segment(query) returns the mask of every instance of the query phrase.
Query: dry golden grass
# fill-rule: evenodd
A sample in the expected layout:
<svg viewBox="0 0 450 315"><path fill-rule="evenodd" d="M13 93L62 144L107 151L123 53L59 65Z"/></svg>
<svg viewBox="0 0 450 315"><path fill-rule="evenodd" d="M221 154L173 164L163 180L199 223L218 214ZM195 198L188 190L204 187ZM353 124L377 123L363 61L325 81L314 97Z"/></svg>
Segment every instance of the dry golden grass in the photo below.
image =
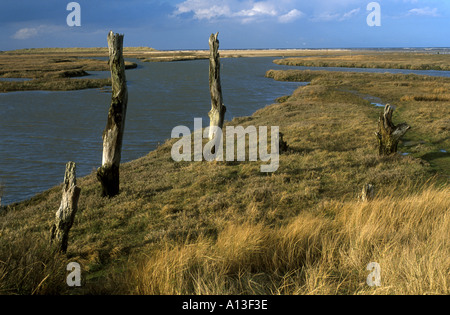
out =
<svg viewBox="0 0 450 315"><path fill-rule="evenodd" d="M226 225L216 239L200 238L191 244L167 245L131 268L124 281L134 288L133 294L377 294L418 295L429 294L449 294L450 276L450 189L427 188L417 194L379 198L367 203L334 201L324 202L316 210L303 212L291 221L288 225L272 229L264 225L247 223ZM371 262L378 262L381 267L381 286L371 288L365 283L369 273L365 267Z"/></svg>

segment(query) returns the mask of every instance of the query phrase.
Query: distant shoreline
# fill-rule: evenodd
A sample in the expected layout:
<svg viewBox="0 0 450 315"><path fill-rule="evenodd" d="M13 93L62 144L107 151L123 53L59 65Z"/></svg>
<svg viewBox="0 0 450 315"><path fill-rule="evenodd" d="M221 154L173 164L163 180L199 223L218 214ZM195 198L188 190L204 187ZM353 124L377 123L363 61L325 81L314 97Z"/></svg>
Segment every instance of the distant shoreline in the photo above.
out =
<svg viewBox="0 0 450 315"><path fill-rule="evenodd" d="M94 60L94 57L108 57L108 48L36 48L0 52L0 78L5 79L0 81L0 93L16 91L41 90L55 90L59 91L76 90L88 88L99 88L110 85L110 79L92 79L88 77L88 71L107 71L109 68L106 60ZM371 68L450 71L450 48L407 48L387 50L379 49L231 49L219 50L221 58L270 57L282 58L274 63L292 66L325 67ZM181 50L161 51L148 47L124 47L124 58L135 58L142 62L171 62L195 60L204 60L209 58L209 50ZM137 67L136 63L126 62L127 69ZM82 79L70 80L74 77L87 77ZM15 80L17 79L32 79L30 80Z"/></svg>
<svg viewBox="0 0 450 315"><path fill-rule="evenodd" d="M440 47L432 48L329 48L318 48L309 49L299 48L279 49L275 48L261 49L219 49L222 58L257 57L291 57L334 56L344 54L352 54L357 53L363 55L370 54L399 53L411 54L416 53L435 54L450 54L450 48ZM205 59L209 58L209 50L204 49L157 50L150 47L124 47L124 56L128 58L136 58L146 62L163 62ZM106 47L98 47L94 48L37 48L13 50L0 52L0 56L8 56L12 55L19 56L31 55L50 56L93 57L108 57L108 50Z"/></svg>

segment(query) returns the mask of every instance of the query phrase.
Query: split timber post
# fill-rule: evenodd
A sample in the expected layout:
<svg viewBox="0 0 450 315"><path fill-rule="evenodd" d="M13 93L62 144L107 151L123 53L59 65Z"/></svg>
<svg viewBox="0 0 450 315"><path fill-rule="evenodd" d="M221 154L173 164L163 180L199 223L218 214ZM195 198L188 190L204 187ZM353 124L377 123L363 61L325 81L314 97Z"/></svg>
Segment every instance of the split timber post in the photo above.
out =
<svg viewBox="0 0 450 315"><path fill-rule="evenodd" d="M360 199L362 202L366 202L371 200L374 198L375 194L375 188L373 184L367 184L365 185L364 185L361 192Z"/></svg>
<svg viewBox="0 0 450 315"><path fill-rule="evenodd" d="M385 156L390 155L397 152L397 148L400 138L411 128L406 123L402 123L396 126L392 123L392 116L394 108L387 104L385 105L384 112L380 116L378 124L378 131L375 133L378 139L379 147L379 156Z"/></svg>
<svg viewBox="0 0 450 315"><path fill-rule="evenodd" d="M78 202L81 190L80 188L76 186L76 166L74 162L68 162L66 165L61 203L55 217L55 222L51 229L51 243L55 245L58 251L64 253L67 251L69 231L73 224L78 207Z"/></svg>
<svg viewBox="0 0 450 315"><path fill-rule="evenodd" d="M209 137L210 140L214 138L215 131L215 127L223 128L224 119L226 108L223 103L222 90L221 86L220 73L220 56L218 51L219 47L218 33L211 35L209 39L210 54L209 59L209 83L211 98L211 109L209 113L210 122Z"/></svg>
<svg viewBox="0 0 450 315"><path fill-rule="evenodd" d="M119 193L119 168L120 164L123 135L124 131L128 96L123 55L123 35L114 34L111 30L107 37L109 50L109 64L111 73L112 85L112 96L111 105L109 110L106 128L103 133L103 146L102 165L97 171L97 177L102 186L102 196L113 197Z"/></svg>

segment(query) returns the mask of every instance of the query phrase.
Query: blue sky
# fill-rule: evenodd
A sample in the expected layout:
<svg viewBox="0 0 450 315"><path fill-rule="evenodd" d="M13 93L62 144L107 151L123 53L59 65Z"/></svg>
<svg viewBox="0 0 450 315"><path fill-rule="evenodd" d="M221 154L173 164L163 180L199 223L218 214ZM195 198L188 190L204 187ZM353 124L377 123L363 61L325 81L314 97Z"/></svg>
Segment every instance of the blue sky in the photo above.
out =
<svg viewBox="0 0 450 315"><path fill-rule="evenodd" d="M125 46L147 46L162 50L183 49L207 49L209 35L218 31L222 49L251 48L334 48L387 47L450 47L450 0L378 0L381 10L381 26L368 26L366 19L371 12L366 9L371 0L130 0L126 1L106 0L77 0L81 8L81 26L68 27L66 19L70 12L66 10L69 0L2 0L0 4L0 50L47 47L106 47L106 37L109 30L125 34Z"/></svg>

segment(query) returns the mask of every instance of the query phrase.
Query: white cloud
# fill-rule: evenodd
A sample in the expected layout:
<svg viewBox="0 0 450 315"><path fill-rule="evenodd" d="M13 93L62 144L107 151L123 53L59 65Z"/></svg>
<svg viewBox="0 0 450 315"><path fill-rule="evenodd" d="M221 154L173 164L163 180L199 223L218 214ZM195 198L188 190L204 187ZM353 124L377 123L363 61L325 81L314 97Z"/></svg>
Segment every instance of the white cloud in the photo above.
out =
<svg viewBox="0 0 450 315"><path fill-rule="evenodd" d="M311 20L314 21L319 22L326 21L324 22L331 21L343 21L351 18L356 15L360 12L360 7L344 13L338 13L324 12L318 15L314 16Z"/></svg>
<svg viewBox="0 0 450 315"><path fill-rule="evenodd" d="M210 19L224 16L228 16L231 14L231 10L227 4L219 5L213 5L209 2L204 0L187 0L177 5L177 9L174 13L174 15L179 15L187 13L193 13L195 19L201 20L204 19Z"/></svg>
<svg viewBox="0 0 450 315"><path fill-rule="evenodd" d="M340 17L340 15L336 13L324 12L325 13L320 13L320 14L313 17L312 20L315 21L329 21L338 20Z"/></svg>
<svg viewBox="0 0 450 315"><path fill-rule="evenodd" d="M296 9L293 9L287 13L283 15L282 15L278 18L279 22L284 23L289 23L294 21L304 16L304 13Z"/></svg>
<svg viewBox="0 0 450 315"><path fill-rule="evenodd" d="M64 29L65 28L61 26L51 25L38 25L40 26L29 27L25 27L18 30L11 36L11 38L19 40L24 40L37 37L44 34L49 34L60 31Z"/></svg>
<svg viewBox="0 0 450 315"><path fill-rule="evenodd" d="M344 13L341 19L344 20L348 19L352 17L360 12L360 8L356 8L358 9L354 9L348 12Z"/></svg>
<svg viewBox="0 0 450 315"><path fill-rule="evenodd" d="M240 11L235 14L237 16L252 17L259 16L276 16L278 13L273 4L272 4L268 2L256 2L258 3L254 3L252 8L250 9L245 9Z"/></svg>
<svg viewBox="0 0 450 315"><path fill-rule="evenodd" d="M38 34L38 28L21 28L23 29L19 29L12 37L14 39L23 40L28 39L34 37Z"/></svg>
<svg viewBox="0 0 450 315"><path fill-rule="evenodd" d="M439 16L437 9L438 8L434 8L432 9L428 7L423 7L425 8L415 8L408 11L408 15L427 16L435 17Z"/></svg>
<svg viewBox="0 0 450 315"><path fill-rule="evenodd" d="M278 0L269 0L263 1L249 0L245 1L237 0L185 0L177 5L175 10L172 16L179 16L185 14L192 14L193 19L202 20L209 20L219 18L235 19L243 23L247 23L269 18L276 19L281 23L286 23L291 22L303 16L302 12L292 7L293 2L289 0L288 1Z"/></svg>

